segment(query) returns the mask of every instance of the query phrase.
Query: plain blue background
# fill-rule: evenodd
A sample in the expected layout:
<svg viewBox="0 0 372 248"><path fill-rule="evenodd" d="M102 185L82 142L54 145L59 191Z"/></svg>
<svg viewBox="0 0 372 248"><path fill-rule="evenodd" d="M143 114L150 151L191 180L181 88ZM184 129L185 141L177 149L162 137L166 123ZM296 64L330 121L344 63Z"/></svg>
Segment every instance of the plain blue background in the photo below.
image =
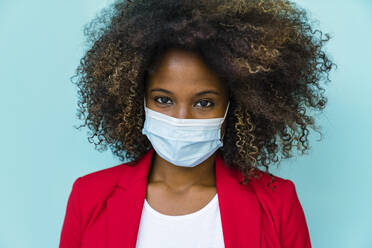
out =
<svg viewBox="0 0 372 248"><path fill-rule="evenodd" d="M77 96L75 86L69 81L84 50L83 25L111 1L105 0L69 0L61 1L39 0L28 1L24 0L0 0L0 29L1 117L0 232L0 247L39 248L57 247L67 201L73 181L79 176L122 163L108 151L101 153L95 150L93 145L88 143L86 129L78 131L72 127L82 123L75 118ZM322 30L331 33L333 39L327 44L327 50L339 68L331 73L332 82L327 87L328 107L318 120L323 127L324 139L320 142L315 141L319 136L315 131L311 137L312 150L308 154L281 163L281 168L271 171L280 176L293 180L306 215L313 247L341 248L372 248L372 165L371 160L372 96L372 48L372 0L308 1L296 1L311 12L313 17L317 19Z"/></svg>

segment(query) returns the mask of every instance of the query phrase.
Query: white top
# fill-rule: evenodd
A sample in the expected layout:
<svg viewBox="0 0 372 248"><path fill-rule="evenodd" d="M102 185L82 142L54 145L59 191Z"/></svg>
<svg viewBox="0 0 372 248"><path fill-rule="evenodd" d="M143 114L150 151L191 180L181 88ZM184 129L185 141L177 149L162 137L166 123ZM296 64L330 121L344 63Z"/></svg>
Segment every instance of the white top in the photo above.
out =
<svg viewBox="0 0 372 248"><path fill-rule="evenodd" d="M151 207L145 197L145 200L141 217L139 231L137 238L136 248L219 248L223 248L224 244L221 221L217 193L210 202L202 208L195 212L184 215L173 216L162 214Z"/></svg>

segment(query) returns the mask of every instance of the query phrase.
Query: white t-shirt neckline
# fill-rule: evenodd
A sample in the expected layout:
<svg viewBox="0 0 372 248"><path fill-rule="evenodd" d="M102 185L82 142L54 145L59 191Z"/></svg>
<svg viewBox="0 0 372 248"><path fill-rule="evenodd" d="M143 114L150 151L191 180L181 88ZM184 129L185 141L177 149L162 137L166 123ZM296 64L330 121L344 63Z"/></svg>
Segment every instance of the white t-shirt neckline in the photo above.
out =
<svg viewBox="0 0 372 248"><path fill-rule="evenodd" d="M167 215L159 212L153 208L151 206L148 202L146 198L145 197L144 207L154 216L163 220L168 221L175 221L184 220L197 217L198 216L202 215L205 213L218 203L218 197L217 192L212 199L202 208L194 212L188 214L182 215L174 215L176 216L171 215Z"/></svg>

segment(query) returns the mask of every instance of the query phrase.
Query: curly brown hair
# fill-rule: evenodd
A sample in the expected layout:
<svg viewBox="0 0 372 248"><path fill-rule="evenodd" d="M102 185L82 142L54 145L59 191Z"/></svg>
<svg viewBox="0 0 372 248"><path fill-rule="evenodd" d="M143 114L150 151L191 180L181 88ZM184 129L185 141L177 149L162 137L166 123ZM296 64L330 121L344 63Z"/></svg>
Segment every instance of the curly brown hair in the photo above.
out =
<svg viewBox="0 0 372 248"><path fill-rule="evenodd" d="M153 70L156 61L168 48L178 48L198 52L204 60L228 86L230 93L230 109L227 117L226 132L224 136L224 146L220 148L224 160L229 166L242 172L245 183L255 176L258 168L262 166L268 174L269 165L280 162L279 154L284 158L292 157L293 146L304 154L309 148L308 136L310 127L321 134L319 127L315 125L314 117L307 112L323 110L327 101L321 82L329 82L329 73L334 64L324 50L325 43L330 39L330 35L313 28L306 11L292 2L285 0L140 0L127 1L117 1L104 9L84 29L89 47L80 62L75 75L71 78L78 88L79 97L77 117L85 123L76 128L88 126L90 133L89 142L94 143L97 150L104 151L109 146L113 153L121 160L127 159L135 161L147 152L152 146L146 136L141 133L145 118L143 101L148 73Z"/></svg>

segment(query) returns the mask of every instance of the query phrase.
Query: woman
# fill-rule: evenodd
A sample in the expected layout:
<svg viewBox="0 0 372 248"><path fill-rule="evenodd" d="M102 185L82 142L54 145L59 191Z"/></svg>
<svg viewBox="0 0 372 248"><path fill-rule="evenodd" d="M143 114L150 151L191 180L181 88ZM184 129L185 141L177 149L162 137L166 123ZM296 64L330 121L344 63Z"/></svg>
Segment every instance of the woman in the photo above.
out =
<svg viewBox="0 0 372 248"><path fill-rule="evenodd" d="M211 1L138 0L128 2L118 1L94 20L86 29L92 45L81 61L76 74L79 91L79 116L93 133L89 140L100 150L110 147L115 155L127 162L80 177L74 182L67 206L59 247L67 248L122 247L248 247L252 248L293 247L300 248L311 247L305 216L292 181L272 175L268 167L279 161L279 154L284 158L291 158L293 145L303 152L309 149L308 142L309 127L316 129L313 118L305 110L323 110L326 100L320 82L334 66L322 49L329 36L323 39L322 34L310 26L305 11L288 1L229 0Z"/></svg>

